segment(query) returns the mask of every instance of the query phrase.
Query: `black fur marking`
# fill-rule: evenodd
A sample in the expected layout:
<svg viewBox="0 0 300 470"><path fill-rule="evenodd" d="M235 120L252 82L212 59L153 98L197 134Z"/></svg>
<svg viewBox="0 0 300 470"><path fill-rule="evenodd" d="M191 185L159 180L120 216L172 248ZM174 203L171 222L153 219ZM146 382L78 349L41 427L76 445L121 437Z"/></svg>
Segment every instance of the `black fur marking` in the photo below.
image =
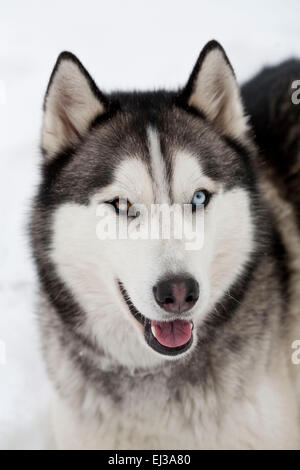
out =
<svg viewBox="0 0 300 470"><path fill-rule="evenodd" d="M186 103L185 98L183 95L179 94L179 95L174 97L174 104L178 107L190 114L194 116L203 120L207 120L207 117L203 111L193 106Z"/></svg>
<svg viewBox="0 0 300 470"><path fill-rule="evenodd" d="M54 264L49 260L49 250L51 245L52 233L51 206L41 213L36 208L41 205L41 200L37 197L34 203L34 210L33 215L29 229L30 229L32 252L37 268L40 286L48 300L64 323L76 329L84 323L85 319L85 313L75 301L73 296L69 291L65 284L60 278L56 271Z"/></svg>

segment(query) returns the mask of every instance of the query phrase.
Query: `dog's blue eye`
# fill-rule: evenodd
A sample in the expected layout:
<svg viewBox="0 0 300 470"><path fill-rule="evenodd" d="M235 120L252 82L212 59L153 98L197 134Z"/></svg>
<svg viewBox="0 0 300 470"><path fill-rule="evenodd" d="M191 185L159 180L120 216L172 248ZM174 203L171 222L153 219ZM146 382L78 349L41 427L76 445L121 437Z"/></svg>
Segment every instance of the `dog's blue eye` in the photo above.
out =
<svg viewBox="0 0 300 470"><path fill-rule="evenodd" d="M208 204L209 197L209 193L205 190L200 190L195 192L192 201L192 205L195 206L206 206L207 202Z"/></svg>

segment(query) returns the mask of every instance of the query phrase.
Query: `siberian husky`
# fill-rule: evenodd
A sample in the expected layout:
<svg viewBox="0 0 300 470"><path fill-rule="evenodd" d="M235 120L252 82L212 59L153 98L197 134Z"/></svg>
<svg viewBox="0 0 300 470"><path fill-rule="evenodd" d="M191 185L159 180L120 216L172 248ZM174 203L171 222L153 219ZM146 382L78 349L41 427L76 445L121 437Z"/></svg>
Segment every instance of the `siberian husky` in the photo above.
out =
<svg viewBox="0 0 300 470"><path fill-rule="evenodd" d="M173 91L102 93L74 54L63 52L58 58L45 96L41 146L43 161L41 183L34 203L31 227L32 246L39 277L39 318L45 362L53 387L53 418L56 447L62 449L297 449L300 443L296 381L299 369L292 357L299 338L299 226L300 108L292 102L292 81L300 78L300 62L292 59L279 66L265 69L240 90L231 65L221 45L213 40L203 48L185 88ZM203 244L198 250L188 250L184 238L102 238L97 236L98 210L105 207L111 222L119 220L143 224L137 211L133 217L128 212L137 205L162 205L201 208L204 215Z"/></svg>

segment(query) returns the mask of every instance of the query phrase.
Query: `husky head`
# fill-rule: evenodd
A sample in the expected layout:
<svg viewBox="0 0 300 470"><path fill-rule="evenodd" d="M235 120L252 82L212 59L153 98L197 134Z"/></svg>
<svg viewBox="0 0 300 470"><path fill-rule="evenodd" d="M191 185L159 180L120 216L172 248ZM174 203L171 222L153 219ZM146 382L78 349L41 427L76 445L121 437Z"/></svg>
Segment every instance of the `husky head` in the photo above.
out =
<svg viewBox="0 0 300 470"><path fill-rule="evenodd" d="M179 359L190 353L201 336L202 327L209 318L218 315L218 307L232 291L244 274L251 256L254 240L251 205L254 198L255 187L248 149L247 121L244 115L238 86L231 66L222 47L213 40L203 49L185 88L175 92L162 91L102 94L76 57L66 52L60 55L51 77L45 98L42 136L43 178L36 201L33 228L34 247L42 289L64 324L104 351L109 356L130 367L147 367L168 359ZM202 247L196 250L187 248L186 240L172 236L168 239L159 238L99 237L99 207L106 210L106 222L128 221L128 232L131 226L142 228L145 221L135 207L149 208L163 204L170 207L174 205L202 209L204 237Z"/></svg>

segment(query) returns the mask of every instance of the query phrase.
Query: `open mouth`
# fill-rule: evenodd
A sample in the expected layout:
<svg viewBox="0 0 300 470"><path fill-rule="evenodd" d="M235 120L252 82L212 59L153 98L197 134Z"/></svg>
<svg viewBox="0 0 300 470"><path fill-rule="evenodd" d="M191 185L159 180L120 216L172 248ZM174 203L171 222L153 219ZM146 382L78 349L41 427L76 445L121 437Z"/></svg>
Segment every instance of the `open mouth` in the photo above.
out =
<svg viewBox="0 0 300 470"><path fill-rule="evenodd" d="M163 321L151 320L142 315L135 307L122 283L119 280L118 283L122 296L127 305L130 312L138 322L144 326L144 336L148 345L157 352L164 355L175 356L183 353L189 349L193 342L193 322L190 320L184 320L178 319L171 321Z"/></svg>

